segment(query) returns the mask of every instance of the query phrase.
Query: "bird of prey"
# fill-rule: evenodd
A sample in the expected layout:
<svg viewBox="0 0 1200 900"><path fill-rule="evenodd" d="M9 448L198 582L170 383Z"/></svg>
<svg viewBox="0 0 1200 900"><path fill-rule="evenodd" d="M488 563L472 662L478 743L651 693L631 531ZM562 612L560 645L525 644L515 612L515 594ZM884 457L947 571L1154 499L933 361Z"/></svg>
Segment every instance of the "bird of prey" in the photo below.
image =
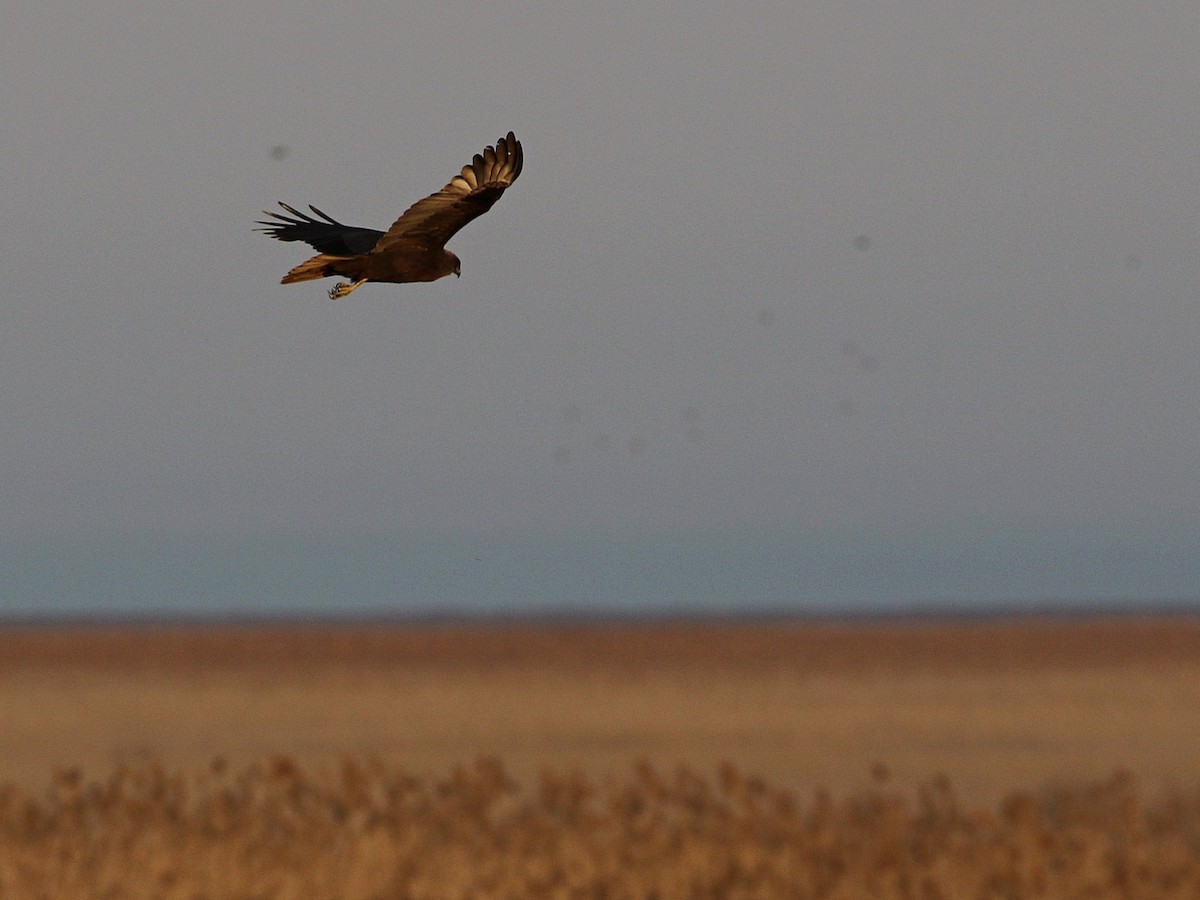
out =
<svg viewBox="0 0 1200 900"><path fill-rule="evenodd" d="M521 173L523 163L522 146L511 131L467 165L439 191L411 205L386 232L344 225L313 206L308 207L317 218L279 202L286 214L263 212L276 221L258 221L259 231L282 241L301 241L309 244L320 254L291 269L280 281L284 284L340 276L350 279L350 283L339 282L328 292L331 299L340 299L368 281L399 283L434 281L450 274L461 275L460 259L443 245L467 223L486 212Z"/></svg>

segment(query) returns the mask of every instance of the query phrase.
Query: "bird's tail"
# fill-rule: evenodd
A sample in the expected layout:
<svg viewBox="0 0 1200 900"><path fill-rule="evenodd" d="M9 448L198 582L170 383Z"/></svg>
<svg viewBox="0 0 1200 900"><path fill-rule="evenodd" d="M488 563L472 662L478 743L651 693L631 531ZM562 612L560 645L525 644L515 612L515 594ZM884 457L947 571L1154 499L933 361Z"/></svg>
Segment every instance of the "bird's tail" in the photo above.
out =
<svg viewBox="0 0 1200 900"><path fill-rule="evenodd" d="M335 265L346 258L327 254L320 254L306 261L292 269L282 278L281 283L285 284L319 279L333 275L344 274L337 271Z"/></svg>

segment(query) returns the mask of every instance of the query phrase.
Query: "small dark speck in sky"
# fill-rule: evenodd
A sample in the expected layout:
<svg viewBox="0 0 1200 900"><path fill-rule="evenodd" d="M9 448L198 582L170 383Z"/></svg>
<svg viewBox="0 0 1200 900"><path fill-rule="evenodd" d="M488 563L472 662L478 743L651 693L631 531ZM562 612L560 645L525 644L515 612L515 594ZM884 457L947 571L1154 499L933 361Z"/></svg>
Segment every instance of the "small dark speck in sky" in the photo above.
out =
<svg viewBox="0 0 1200 900"><path fill-rule="evenodd" d="M286 145L278 144L272 147L270 151L270 155L273 160L280 161L284 160L287 156L289 152L289 148Z"/></svg>
<svg viewBox="0 0 1200 900"><path fill-rule="evenodd" d="M856 250L865 251L869 249L871 242L869 238L865 235L861 235L861 234L853 239L853 245Z"/></svg>
<svg viewBox="0 0 1200 900"><path fill-rule="evenodd" d="M774 310L769 308L764 308L758 312L757 317L758 324L764 327L770 327L775 324L776 314Z"/></svg>

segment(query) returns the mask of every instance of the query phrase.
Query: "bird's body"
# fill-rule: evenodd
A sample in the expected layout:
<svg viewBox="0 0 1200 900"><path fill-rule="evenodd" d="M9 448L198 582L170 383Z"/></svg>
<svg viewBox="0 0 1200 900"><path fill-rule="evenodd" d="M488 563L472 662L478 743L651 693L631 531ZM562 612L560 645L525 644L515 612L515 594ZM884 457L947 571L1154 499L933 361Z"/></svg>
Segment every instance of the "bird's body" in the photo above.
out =
<svg viewBox="0 0 1200 900"><path fill-rule="evenodd" d="M337 276L351 279L351 284L338 284L329 292L332 299L343 297L367 281L396 283L429 282L461 271L459 258L443 246L465 224L487 211L520 174L523 163L523 149L511 131L468 164L441 190L415 203L386 232L343 225L311 205L315 218L281 202L280 206L291 216L267 212L275 221L260 221L261 231L282 241L301 241L309 244L320 253L291 270L281 279L284 284Z"/></svg>
<svg viewBox="0 0 1200 900"><path fill-rule="evenodd" d="M349 278L355 281L367 281L401 283L433 281L456 272L459 267L457 257L443 249L440 256L430 253L400 255L368 252L356 255L321 254L295 267L284 276L280 283L286 284L310 280L335 275Z"/></svg>

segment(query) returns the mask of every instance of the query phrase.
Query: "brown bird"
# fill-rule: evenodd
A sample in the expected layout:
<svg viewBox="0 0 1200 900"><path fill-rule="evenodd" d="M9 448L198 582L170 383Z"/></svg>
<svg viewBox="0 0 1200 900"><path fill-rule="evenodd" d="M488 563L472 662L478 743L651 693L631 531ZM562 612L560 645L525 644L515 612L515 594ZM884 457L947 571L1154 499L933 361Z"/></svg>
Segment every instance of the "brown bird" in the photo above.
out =
<svg viewBox="0 0 1200 900"><path fill-rule="evenodd" d="M260 231L282 241L301 241L309 244L320 253L289 271L280 282L284 284L343 275L352 283L338 283L328 292L331 299L340 299L368 281L399 283L434 281L450 274L461 275L460 259L443 245L466 224L489 210L499 197L519 177L523 163L522 146L511 131L479 154L439 191L415 203L396 220L387 232L344 225L310 204L316 219L282 202L278 203L291 217L264 210L264 214L278 221L259 221Z"/></svg>

